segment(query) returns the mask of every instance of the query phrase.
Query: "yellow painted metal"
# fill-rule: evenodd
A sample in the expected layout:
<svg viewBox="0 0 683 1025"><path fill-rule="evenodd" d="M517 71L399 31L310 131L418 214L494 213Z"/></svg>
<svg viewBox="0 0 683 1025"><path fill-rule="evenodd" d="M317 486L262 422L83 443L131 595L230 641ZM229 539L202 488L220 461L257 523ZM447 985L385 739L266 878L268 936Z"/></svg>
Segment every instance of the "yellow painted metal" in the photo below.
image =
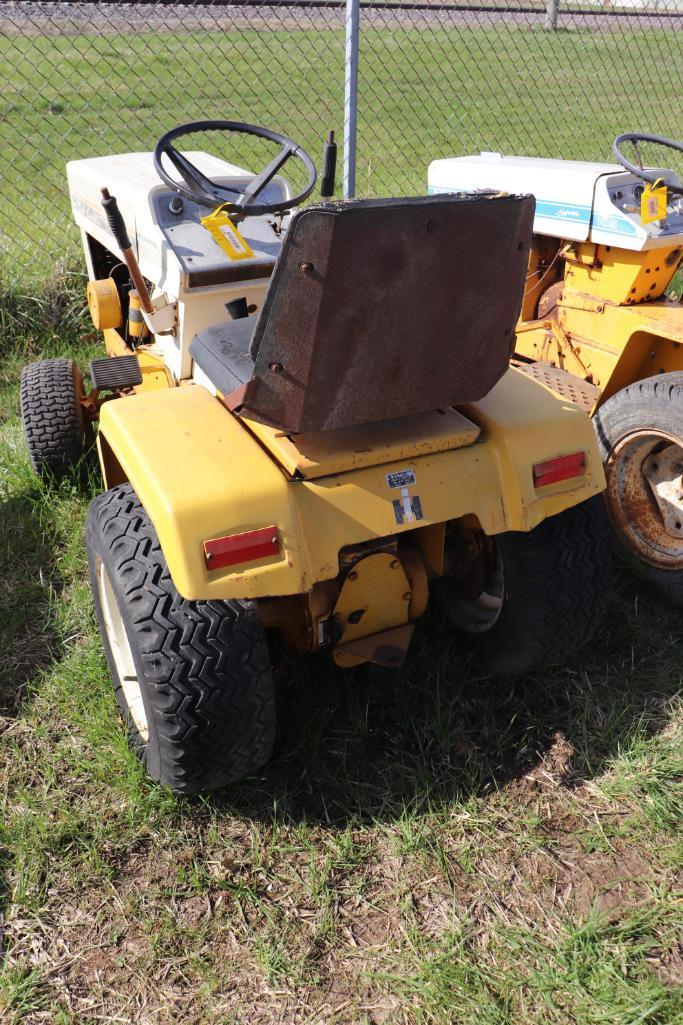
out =
<svg viewBox="0 0 683 1025"><path fill-rule="evenodd" d="M399 556L403 570L410 584L410 598L408 612L409 620L415 620L422 616L427 609L429 597L429 585L427 567L423 556L419 547L408 543L401 546Z"/></svg>
<svg viewBox="0 0 683 1025"><path fill-rule="evenodd" d="M129 291L129 306L127 327L128 337L132 339L139 340L148 338L150 333L142 315L142 302L139 293L135 290Z"/></svg>
<svg viewBox="0 0 683 1025"><path fill-rule="evenodd" d="M544 236L538 235L533 238L530 250L527 274L521 312L521 321L529 321L534 317L540 296L556 279L559 273L558 260L558 240Z"/></svg>
<svg viewBox="0 0 683 1025"><path fill-rule="evenodd" d="M571 293L579 293L607 303L630 305L659 298L668 286L680 262L681 248L662 249L639 252L585 242L576 248L577 261L568 258L563 291L563 303L569 306Z"/></svg>
<svg viewBox="0 0 683 1025"><path fill-rule="evenodd" d="M555 308L542 319L532 320L541 289L524 299L523 320L518 327L515 351L518 356L548 362L595 385L602 391L595 408L629 383L658 373L683 369L683 304L661 299L683 257L681 247L640 252L589 243L570 244L560 240L535 238L529 268L531 278L548 262L548 241L564 256L564 279ZM554 283L547 275L543 289Z"/></svg>
<svg viewBox="0 0 683 1025"><path fill-rule="evenodd" d="M334 660L341 667L350 668L369 661L391 668L396 668L403 664L408 651L415 625L409 623L366 637L362 637L334 648Z"/></svg>
<svg viewBox="0 0 683 1025"><path fill-rule="evenodd" d="M114 280L110 277L103 279L89 281L87 287L87 297L90 314L94 325L97 330L115 329L121 326L123 317L119 294Z"/></svg>
<svg viewBox="0 0 683 1025"><path fill-rule="evenodd" d="M401 562L394 554L382 552L369 555L357 561L345 577L334 608L332 617L335 629L338 633L333 656L336 664L347 667L365 660L345 653L337 647L368 637L408 623L412 593L411 586Z"/></svg>
<svg viewBox="0 0 683 1025"><path fill-rule="evenodd" d="M463 447L474 443L480 435L480 428L454 409L448 409L443 412L437 411L344 429L313 434L301 434L291 437L265 425L245 419L245 424L273 454L289 473L311 479L379 463L386 463L409 459L425 454Z"/></svg>
<svg viewBox="0 0 683 1025"><path fill-rule="evenodd" d="M167 389L176 385L173 375L167 367L161 353L153 351L153 346L143 344L136 348L135 353L138 358L143 379L141 384L135 387L134 391L138 393L152 390ZM114 330L108 330L103 333L107 355L113 356L130 355L132 351L118 331Z"/></svg>
<svg viewBox="0 0 683 1025"><path fill-rule="evenodd" d="M201 386L146 391L105 404L101 411L99 447L106 481L126 479L133 485L155 526L175 584L186 598L255 598L308 592L318 582L333 580L339 573L339 549L378 538L412 534L467 514L475 516L486 534L532 529L538 522L603 490L604 478L590 420L575 408L561 403L545 389L514 369L509 371L484 400L464 409L465 416L482 429L479 441L469 446L416 456L409 460L364 467L310 480L292 479L235 416ZM283 548L278 555L252 563L208 571L201 548L205 539L258 528L273 523L277 525ZM538 490L533 487L532 464L581 449L588 454L585 475ZM416 483L409 487L410 498L420 498L423 519L399 522L394 504L401 496L387 484L387 473L412 468Z"/></svg>
<svg viewBox="0 0 683 1025"><path fill-rule="evenodd" d="M532 359L545 361L589 381L601 389L601 396L595 408L621 388L636 380L670 370L683 370L683 304L662 301L626 306L605 305L600 311L573 308L558 304L556 315L549 330L542 321L536 330L529 329L517 335L516 354Z"/></svg>
<svg viewBox="0 0 683 1025"><path fill-rule="evenodd" d="M152 390L104 404L101 412L98 445L104 437L148 513L156 529L175 584L185 598L255 597L306 592L311 580L302 546L294 489L275 463L257 444L235 416L199 385L162 391ZM206 539L262 527L275 522L282 547L277 555L249 564L209 571L204 560L202 544Z"/></svg>

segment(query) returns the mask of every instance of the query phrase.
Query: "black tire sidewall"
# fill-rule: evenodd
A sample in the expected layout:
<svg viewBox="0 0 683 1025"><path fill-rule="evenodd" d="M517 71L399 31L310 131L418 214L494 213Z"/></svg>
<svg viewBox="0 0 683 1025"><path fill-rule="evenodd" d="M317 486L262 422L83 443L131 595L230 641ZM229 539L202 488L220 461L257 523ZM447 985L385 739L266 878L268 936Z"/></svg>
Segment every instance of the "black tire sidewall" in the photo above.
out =
<svg viewBox="0 0 683 1025"><path fill-rule="evenodd" d="M659 432L679 438L683 445L683 372L658 375L653 378L647 378L621 390L611 397L596 411L593 421L603 464L621 438L637 431L648 431Z"/></svg>
<svg viewBox="0 0 683 1025"><path fill-rule="evenodd" d="M683 372L671 372L637 381L611 396L595 413L593 421L601 457L605 466L616 445L630 434L649 431L677 439L683 446ZM639 576L650 583L677 604L683 604L683 567L671 568L654 566L643 560L615 528L614 535L618 540L619 547Z"/></svg>

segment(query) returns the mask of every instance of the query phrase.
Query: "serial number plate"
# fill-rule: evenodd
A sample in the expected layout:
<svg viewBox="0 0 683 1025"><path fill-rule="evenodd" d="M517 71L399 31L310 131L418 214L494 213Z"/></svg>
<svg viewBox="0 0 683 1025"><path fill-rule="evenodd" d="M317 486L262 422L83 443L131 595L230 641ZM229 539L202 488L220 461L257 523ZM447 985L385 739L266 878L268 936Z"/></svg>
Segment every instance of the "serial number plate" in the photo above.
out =
<svg viewBox="0 0 683 1025"><path fill-rule="evenodd" d="M404 487L415 484L416 480L414 472L412 469L401 470L386 475L387 484L389 488L397 488Z"/></svg>

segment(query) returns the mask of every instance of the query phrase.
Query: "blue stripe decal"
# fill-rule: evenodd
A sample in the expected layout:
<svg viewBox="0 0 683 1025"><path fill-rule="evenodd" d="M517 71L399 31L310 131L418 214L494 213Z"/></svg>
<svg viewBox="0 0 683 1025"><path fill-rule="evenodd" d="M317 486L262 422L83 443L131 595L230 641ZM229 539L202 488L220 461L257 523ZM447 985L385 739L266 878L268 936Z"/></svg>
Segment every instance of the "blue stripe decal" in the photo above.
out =
<svg viewBox="0 0 683 1025"><path fill-rule="evenodd" d="M593 220L593 227L615 234L630 237L638 237L638 231L637 226L628 218L617 215L604 216L606 215L595 214Z"/></svg>
<svg viewBox="0 0 683 1025"><path fill-rule="evenodd" d="M537 200L536 205L536 216L554 220L587 226L590 222L591 210L590 206L574 204L570 205L553 201L541 200Z"/></svg>
<svg viewBox="0 0 683 1025"><path fill-rule="evenodd" d="M536 200L536 217L583 226L588 226L591 222L592 207L581 204L569 204L546 200ZM636 225L628 218L618 213L606 216L599 214L594 214L591 226L618 235L630 237L638 237L638 231ZM429 185L428 190L429 195L457 192L458 190Z"/></svg>

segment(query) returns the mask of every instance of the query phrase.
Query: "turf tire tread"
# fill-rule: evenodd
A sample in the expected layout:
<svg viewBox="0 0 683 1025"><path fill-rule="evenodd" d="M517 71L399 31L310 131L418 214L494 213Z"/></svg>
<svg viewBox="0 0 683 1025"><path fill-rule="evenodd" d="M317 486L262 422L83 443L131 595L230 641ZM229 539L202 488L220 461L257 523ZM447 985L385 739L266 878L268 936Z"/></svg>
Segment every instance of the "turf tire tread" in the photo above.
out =
<svg viewBox="0 0 683 1025"><path fill-rule="evenodd" d="M565 661L593 638L606 604L609 572L609 526L599 495L544 521L529 533L511 532L499 538L505 576L504 606L498 621L488 633L473 636L473 644L485 669L493 673L516 674L531 671L545 664Z"/></svg>
<svg viewBox="0 0 683 1025"><path fill-rule="evenodd" d="M66 358L55 358L29 364L22 369L20 388L20 402L23 427L32 466L39 475L51 475L58 479L64 476L78 461L84 453L85 439L82 414L76 390L77 371L73 360Z"/></svg>
<svg viewBox="0 0 683 1025"><path fill-rule="evenodd" d="M253 773L267 762L272 753L275 731L274 689L267 644L256 604L251 601L190 601L180 596L172 581L155 531L132 487L126 483L99 496L91 503L87 531L92 583L99 613L96 582L93 576L97 556L104 559L112 582L119 590L125 609L126 627L146 700L151 739L146 745L129 720L133 743L152 777L182 794L214 789ZM125 711L125 703L120 688L116 696Z"/></svg>

